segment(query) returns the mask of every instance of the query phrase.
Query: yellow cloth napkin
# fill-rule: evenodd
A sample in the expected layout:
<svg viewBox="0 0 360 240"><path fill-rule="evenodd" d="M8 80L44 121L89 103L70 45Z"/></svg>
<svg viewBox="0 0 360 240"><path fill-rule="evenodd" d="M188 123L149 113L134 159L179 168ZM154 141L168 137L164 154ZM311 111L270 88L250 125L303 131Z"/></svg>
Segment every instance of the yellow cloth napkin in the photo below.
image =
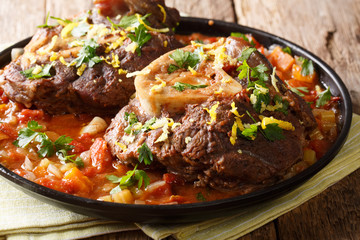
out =
<svg viewBox="0 0 360 240"><path fill-rule="evenodd" d="M234 239L244 235L260 227L302 204L337 182L360 167L360 116L354 113L351 130L345 145L333 161L307 182L291 192L279 198L259 204L237 213L233 216L220 218L198 223L186 224L143 224L123 223L96 219L84 216L51 206L26 195L8 184L4 179L0 178L0 239L75 239L115 232L137 229L139 228L152 238L159 239L172 235L178 239Z"/></svg>

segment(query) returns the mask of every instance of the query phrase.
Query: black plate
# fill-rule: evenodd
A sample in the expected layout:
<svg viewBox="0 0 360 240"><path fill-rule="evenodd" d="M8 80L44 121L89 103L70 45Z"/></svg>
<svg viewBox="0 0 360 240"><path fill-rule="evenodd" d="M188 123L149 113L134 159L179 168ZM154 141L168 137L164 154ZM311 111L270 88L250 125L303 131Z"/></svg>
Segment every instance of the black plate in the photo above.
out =
<svg viewBox="0 0 360 240"><path fill-rule="evenodd" d="M340 106L342 116L340 120L341 130L339 136L331 149L317 162L299 174L287 180L259 191L237 197L221 200L201 203L177 205L146 205L122 204L98 201L74 196L53 190L34 183L23 178L4 167L0 164L0 174L13 185L19 188L26 193L48 203L79 213L91 216L130 222L167 223L175 223L205 220L212 218L236 213L237 210L277 197L293 189L311 177L328 164L335 156L344 144L350 128L352 116L352 108L350 96L345 86L340 78L329 66L316 56L295 44L281 38L265 32L251 28L221 21L215 21L212 26L208 26L208 19L190 18L182 18L177 32L183 34L198 32L209 35L218 36L229 36L231 32L251 33L260 43L267 47L273 44L290 47L295 55L303 56L313 61L319 74L321 82L326 86L330 86L332 95L341 97ZM2 67L10 61L11 48L18 47L23 47L29 42L30 37L16 44L0 53L0 66Z"/></svg>

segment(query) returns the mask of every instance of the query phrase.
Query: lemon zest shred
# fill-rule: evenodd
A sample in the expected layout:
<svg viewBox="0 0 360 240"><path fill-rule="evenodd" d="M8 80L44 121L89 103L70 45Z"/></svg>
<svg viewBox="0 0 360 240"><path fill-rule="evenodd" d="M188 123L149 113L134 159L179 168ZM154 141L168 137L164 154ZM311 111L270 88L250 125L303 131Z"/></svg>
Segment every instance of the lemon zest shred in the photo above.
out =
<svg viewBox="0 0 360 240"><path fill-rule="evenodd" d="M77 70L77 74L78 76L82 76L83 73L87 66L84 62Z"/></svg>
<svg viewBox="0 0 360 240"><path fill-rule="evenodd" d="M58 55L56 52L53 52L49 60L52 61L53 61L57 60L59 56Z"/></svg>
<svg viewBox="0 0 360 240"><path fill-rule="evenodd" d="M73 22L68 24L62 29L60 36L61 34L61 38L64 39L68 38L72 30L80 24L77 22Z"/></svg>
<svg viewBox="0 0 360 240"><path fill-rule="evenodd" d="M163 6L159 4L156 5L160 8L160 10L163 14L162 24L163 23L167 22L166 21L166 16L167 18L166 13L166 12Z"/></svg>
<svg viewBox="0 0 360 240"><path fill-rule="evenodd" d="M118 70L118 72L120 75L123 74L127 74L128 71L121 68Z"/></svg>
<svg viewBox="0 0 360 240"><path fill-rule="evenodd" d="M122 150L124 152L128 151L127 150L127 146L124 144L117 142L114 143L119 146Z"/></svg>
<svg viewBox="0 0 360 240"><path fill-rule="evenodd" d="M192 67L188 66L188 70L193 74L191 75L198 75L198 74Z"/></svg>
<svg viewBox="0 0 360 240"><path fill-rule="evenodd" d="M277 123L279 127L285 130L289 130L294 131L295 129L295 127L290 122L286 121L279 120L272 117L263 117L262 120L261 125L262 129L266 129L266 125L274 123Z"/></svg>
<svg viewBox="0 0 360 240"><path fill-rule="evenodd" d="M32 72L32 74L35 74L33 75L40 73L42 71L42 67L40 65L36 65Z"/></svg>
<svg viewBox="0 0 360 240"><path fill-rule="evenodd" d="M212 122L216 121L216 110L219 105L219 102L215 102L217 103L213 105L210 109L210 110L207 108L202 108L205 110L210 114L210 122L208 122L206 123L210 125Z"/></svg>
<svg viewBox="0 0 360 240"><path fill-rule="evenodd" d="M235 145L237 138L237 130L238 126L236 121L234 121L231 132L230 141L232 145Z"/></svg>
<svg viewBox="0 0 360 240"><path fill-rule="evenodd" d="M157 77L154 78L158 81L160 81L160 84L157 84L151 87L150 91L153 93L157 93L161 92L164 87L166 86L166 82L161 79Z"/></svg>
<svg viewBox="0 0 360 240"><path fill-rule="evenodd" d="M163 46L166 48L168 45L168 41L166 39L163 43Z"/></svg>
<svg viewBox="0 0 360 240"><path fill-rule="evenodd" d="M163 28L159 29L153 28L147 25L142 19L140 14L135 14L140 24L143 24L147 30L155 32L160 32L164 33L165 32L169 32L169 28Z"/></svg>

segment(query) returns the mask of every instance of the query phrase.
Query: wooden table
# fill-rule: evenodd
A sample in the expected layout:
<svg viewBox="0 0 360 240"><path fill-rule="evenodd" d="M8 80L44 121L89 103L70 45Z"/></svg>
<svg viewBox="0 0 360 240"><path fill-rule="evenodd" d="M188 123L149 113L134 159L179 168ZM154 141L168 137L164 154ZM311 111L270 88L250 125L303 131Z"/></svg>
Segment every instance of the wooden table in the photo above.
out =
<svg viewBox="0 0 360 240"><path fill-rule="evenodd" d="M211 18L234 22L263 30L285 38L304 47L317 55L330 65L341 77L349 89L353 102L355 114L360 112L360 0L302 0L205 0L165 0L168 5L177 7L180 11L191 16ZM360 239L360 169L316 197L290 212L245 236L239 239ZM50 11L53 16L66 17L91 7L91 0L2 0L0 11L0 43L15 42L33 34L36 26L43 23L47 12ZM90 239L150 239L140 231L133 231L96 237Z"/></svg>

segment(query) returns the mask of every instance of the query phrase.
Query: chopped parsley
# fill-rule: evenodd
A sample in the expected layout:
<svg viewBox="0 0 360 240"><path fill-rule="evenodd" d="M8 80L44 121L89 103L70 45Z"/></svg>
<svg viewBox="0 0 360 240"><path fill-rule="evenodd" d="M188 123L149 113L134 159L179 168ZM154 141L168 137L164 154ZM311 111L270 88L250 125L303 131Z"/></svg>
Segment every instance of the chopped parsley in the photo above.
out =
<svg viewBox="0 0 360 240"><path fill-rule="evenodd" d="M283 106L280 108L278 108L274 111L278 111L284 113L286 116L288 113L289 102L281 97L282 96L276 95L275 95L273 99L274 103L277 105L281 104Z"/></svg>
<svg viewBox="0 0 360 240"><path fill-rule="evenodd" d="M121 27L122 28L134 27L138 27L140 24L136 15L132 15L128 16L124 15L126 16L123 16L118 24L115 24L108 16L107 18L109 22L110 22L112 27L116 29L117 28ZM141 18L146 24L146 18L152 14L147 14L143 16Z"/></svg>
<svg viewBox="0 0 360 240"><path fill-rule="evenodd" d="M136 114L135 116L135 113L131 112L132 113L125 112L124 118L126 122L127 120L129 124L128 125L124 130L125 133L130 134L131 134L133 125L139 122L138 121Z"/></svg>
<svg viewBox="0 0 360 240"><path fill-rule="evenodd" d="M63 135L58 138L55 142L52 142L47 135L43 132L38 131L44 128L36 122L32 120L28 122L27 127L20 129L17 139L12 143L16 146L21 148L25 148L32 144L38 149L38 155L41 157L51 157L56 153L59 159L66 162L70 161L75 163L76 165L80 167L84 166L81 158L79 157L74 160L75 155L69 155L66 153L75 147L69 143L73 140L71 138Z"/></svg>
<svg viewBox="0 0 360 240"><path fill-rule="evenodd" d="M76 67L78 68L84 63L88 63L88 67L92 67L97 63L101 62L103 60L98 56L96 54L96 50L99 46L99 44L93 39L89 39L91 40L86 40L83 47L79 52L78 57L72 61L69 65L71 65L74 63L76 63Z"/></svg>
<svg viewBox="0 0 360 240"><path fill-rule="evenodd" d="M292 51L290 47L286 46L288 47L282 48L282 51L291 55L292 55Z"/></svg>
<svg viewBox="0 0 360 240"><path fill-rule="evenodd" d="M140 24L139 26L135 28L135 35L133 34L128 34L128 36L131 40L137 44L136 50L135 51L137 52L138 56L141 56L141 49L145 43L149 41L152 37L151 34L148 33L148 31L143 24Z"/></svg>
<svg viewBox="0 0 360 240"><path fill-rule="evenodd" d="M206 199L202 193L203 192L198 192L196 196L196 199L199 201L206 201Z"/></svg>
<svg viewBox="0 0 360 240"><path fill-rule="evenodd" d="M253 40L250 42L249 38L244 34L243 33L235 32L231 32L230 36L234 37L238 37L243 39L247 42L251 44L253 46L255 46L255 44Z"/></svg>
<svg viewBox="0 0 360 240"><path fill-rule="evenodd" d="M110 191L110 194L114 194L122 190L132 186L136 184L137 182L137 186L139 189L144 185L145 189L150 183L150 179L144 170L137 170L137 164L134 169L127 172L124 176L120 177L114 176L116 175L110 175L106 176L107 179L113 183L119 183L119 186L116 187Z"/></svg>
<svg viewBox="0 0 360 240"><path fill-rule="evenodd" d="M37 79L50 77L52 76L50 72L51 69L55 63L54 62L50 64L47 64L42 67L40 65L36 65L36 66L23 71L20 71L20 73L29 79Z"/></svg>
<svg viewBox="0 0 360 240"><path fill-rule="evenodd" d="M256 137L257 136L258 124L252 124L247 128L246 128L242 131L241 132L241 136L242 136L249 140L254 140Z"/></svg>
<svg viewBox="0 0 360 240"><path fill-rule="evenodd" d="M144 142L140 148L138 148L139 157L138 159L140 163L144 162L145 165L149 165L151 164L153 160L153 156L151 151L150 149L145 142Z"/></svg>
<svg viewBox="0 0 360 240"><path fill-rule="evenodd" d="M170 65L168 68L168 73L171 73L179 69L183 68L187 69L189 67L194 68L200 61L199 55L197 53L193 52L188 52L181 49L176 49L173 53L168 56L175 61L177 65L171 64Z"/></svg>
<svg viewBox="0 0 360 240"><path fill-rule="evenodd" d="M65 149L61 149L56 152L57 157L63 162L66 163L71 162L75 164L79 167L84 167L84 163L82 159L80 157L76 157L76 156L76 154L70 155L68 155L66 150ZM75 157L77 158L75 160L74 157ZM71 146L70 144L69 146Z"/></svg>
<svg viewBox="0 0 360 240"><path fill-rule="evenodd" d="M61 23L63 24L61 25L65 25L71 23L72 23L72 21L67 19L64 19L56 17L50 16L50 18L56 20Z"/></svg>
<svg viewBox="0 0 360 240"><path fill-rule="evenodd" d="M176 89L176 90L181 92L185 90L186 89L190 89L194 90L200 88L205 88L209 85L194 85L186 83L178 82L176 82L172 88Z"/></svg>
<svg viewBox="0 0 360 240"><path fill-rule="evenodd" d="M331 94L329 86L327 89L322 92L318 95L318 99L316 101L316 106L317 108L323 106L329 101L331 100Z"/></svg>
<svg viewBox="0 0 360 240"><path fill-rule="evenodd" d="M90 29L90 25L85 22L81 22L79 25L74 28L73 29L71 32L72 36L76 37L80 37L85 35Z"/></svg>
<svg viewBox="0 0 360 240"><path fill-rule="evenodd" d="M146 121L144 125L142 126L142 130L145 132L149 130L150 130L150 126L152 126L156 121L156 117L154 117Z"/></svg>
<svg viewBox="0 0 360 240"><path fill-rule="evenodd" d="M282 128L279 127L277 123L269 123L271 124L267 124L265 129L263 129L264 134L265 138L272 142L276 140L280 140L285 138L283 134L283 132Z"/></svg>
<svg viewBox="0 0 360 240"><path fill-rule="evenodd" d="M246 48L242 51L241 55L238 59L239 61L243 61L248 59L253 52L257 51L257 49L252 47L248 47Z"/></svg>
<svg viewBox="0 0 360 240"><path fill-rule="evenodd" d="M48 25L48 21L50 14L50 12L48 12L45 20L45 23L41 25L37 26L37 28L52 28L56 26L54 25Z"/></svg>
<svg viewBox="0 0 360 240"><path fill-rule="evenodd" d="M302 67L301 74L304 76L310 75L314 73L314 69L313 62L310 60L303 57L299 57L298 59L301 63L302 61L301 69Z"/></svg>
<svg viewBox="0 0 360 240"><path fill-rule="evenodd" d="M239 79L247 78L248 82L250 81L250 76L254 78L257 78L262 81L266 81L268 80L268 76L265 72L269 70L268 69L264 64L260 64L253 68L252 68L248 65L246 60L244 60L242 65L239 66L237 70L238 71L240 71L239 76L238 74Z"/></svg>
<svg viewBox="0 0 360 240"><path fill-rule="evenodd" d="M308 93L309 91L310 90L306 87L294 87L290 86L290 85L286 80L285 82L288 88L289 89L293 92L300 96L301 97L305 96L303 92Z"/></svg>

